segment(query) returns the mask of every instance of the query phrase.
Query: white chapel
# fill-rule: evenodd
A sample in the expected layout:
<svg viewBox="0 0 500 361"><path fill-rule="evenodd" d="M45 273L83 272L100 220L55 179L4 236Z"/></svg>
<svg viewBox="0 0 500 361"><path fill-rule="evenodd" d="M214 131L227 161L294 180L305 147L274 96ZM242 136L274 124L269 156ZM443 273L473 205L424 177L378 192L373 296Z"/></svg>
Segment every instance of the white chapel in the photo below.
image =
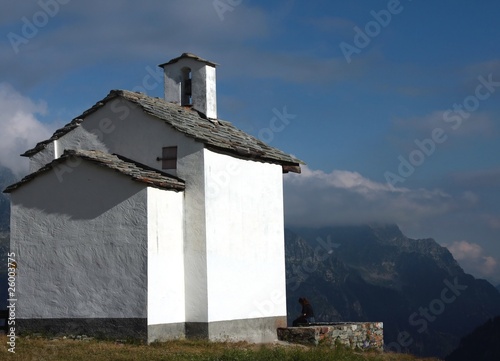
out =
<svg viewBox="0 0 500 361"><path fill-rule="evenodd" d="M268 342L276 339L276 328L286 326L286 296L283 191L283 173L300 171L301 161L236 128L232 124L217 117L216 82L216 64L192 54L185 53L161 66L165 75L165 100L123 90L113 90L106 97L45 140L23 154L30 159L30 174L5 190L11 196L11 250L17 256L16 321L20 332L43 332L47 334L83 334L106 337L133 337L151 342L188 337L235 341Z"/></svg>

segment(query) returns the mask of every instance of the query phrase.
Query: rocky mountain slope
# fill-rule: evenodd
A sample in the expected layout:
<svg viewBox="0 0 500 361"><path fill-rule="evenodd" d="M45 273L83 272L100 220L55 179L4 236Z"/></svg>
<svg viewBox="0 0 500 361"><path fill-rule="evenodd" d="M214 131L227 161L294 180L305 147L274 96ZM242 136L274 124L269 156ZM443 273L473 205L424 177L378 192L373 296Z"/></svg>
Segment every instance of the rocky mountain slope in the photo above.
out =
<svg viewBox="0 0 500 361"><path fill-rule="evenodd" d="M496 361L500 360L500 316L490 319L486 323L475 329L473 332L461 339L459 346L456 350L446 357L445 361L468 361L472 360L477 361Z"/></svg>
<svg viewBox="0 0 500 361"><path fill-rule="evenodd" d="M449 251L431 239L412 240L403 235L396 225L384 226L334 227L319 229L295 229L286 231L287 287L289 323L300 309L296 300L302 296L308 297L315 308L316 319L320 321L384 321L384 336L387 347L395 351L409 352L424 356L445 356L458 346L460 338L488 319L500 314L500 294L491 284L464 273Z"/></svg>

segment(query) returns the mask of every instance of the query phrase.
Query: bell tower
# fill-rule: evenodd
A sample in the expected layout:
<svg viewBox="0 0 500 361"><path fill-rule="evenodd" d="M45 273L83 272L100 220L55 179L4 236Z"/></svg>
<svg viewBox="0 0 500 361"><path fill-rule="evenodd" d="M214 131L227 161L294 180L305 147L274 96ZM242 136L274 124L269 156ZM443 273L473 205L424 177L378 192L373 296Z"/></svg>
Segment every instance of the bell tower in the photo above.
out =
<svg viewBox="0 0 500 361"><path fill-rule="evenodd" d="M216 82L216 64L189 53L184 53L179 57L175 58L166 63L158 65L164 69L165 89L165 100L169 102L185 106L191 107L204 115L209 119L217 119Z"/></svg>

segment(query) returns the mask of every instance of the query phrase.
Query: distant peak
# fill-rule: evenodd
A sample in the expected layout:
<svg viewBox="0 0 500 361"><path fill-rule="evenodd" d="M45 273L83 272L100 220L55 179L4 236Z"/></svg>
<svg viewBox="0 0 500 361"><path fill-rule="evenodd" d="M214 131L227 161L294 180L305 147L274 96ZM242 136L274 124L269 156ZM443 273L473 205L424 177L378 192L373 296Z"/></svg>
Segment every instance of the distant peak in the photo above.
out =
<svg viewBox="0 0 500 361"><path fill-rule="evenodd" d="M373 232L377 234L380 237L386 239L390 239L394 238L405 237L404 235L397 224L370 224L369 226Z"/></svg>

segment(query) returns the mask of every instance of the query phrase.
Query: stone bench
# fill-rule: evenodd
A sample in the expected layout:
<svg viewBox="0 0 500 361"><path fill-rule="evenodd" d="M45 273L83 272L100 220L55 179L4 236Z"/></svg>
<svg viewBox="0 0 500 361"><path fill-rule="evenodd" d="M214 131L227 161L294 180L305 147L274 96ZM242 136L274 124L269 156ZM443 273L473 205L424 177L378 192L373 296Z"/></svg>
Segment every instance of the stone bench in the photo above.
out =
<svg viewBox="0 0 500 361"><path fill-rule="evenodd" d="M299 344L316 346L320 344L324 344L333 347L337 344L341 344L354 349L369 350L383 350L383 322L340 322L334 323L316 322L314 323L301 325L297 327L277 328L278 340Z"/></svg>

